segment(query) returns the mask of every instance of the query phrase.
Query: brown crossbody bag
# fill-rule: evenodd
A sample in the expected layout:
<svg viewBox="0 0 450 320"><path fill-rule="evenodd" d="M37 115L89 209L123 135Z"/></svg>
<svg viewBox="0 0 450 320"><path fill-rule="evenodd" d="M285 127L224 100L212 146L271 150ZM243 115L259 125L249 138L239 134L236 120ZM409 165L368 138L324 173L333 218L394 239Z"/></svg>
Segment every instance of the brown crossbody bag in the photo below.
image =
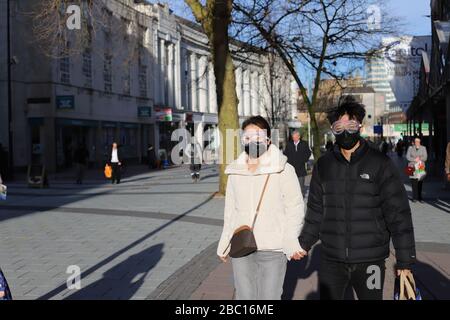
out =
<svg viewBox="0 0 450 320"><path fill-rule="evenodd" d="M246 256L256 251L257 251L257 247L256 242L253 231L260 208L270 175L267 175L263 189L258 203L255 216L253 220L252 226L244 225L235 230L229 244L223 253L231 246L229 255L233 258L238 258Z"/></svg>

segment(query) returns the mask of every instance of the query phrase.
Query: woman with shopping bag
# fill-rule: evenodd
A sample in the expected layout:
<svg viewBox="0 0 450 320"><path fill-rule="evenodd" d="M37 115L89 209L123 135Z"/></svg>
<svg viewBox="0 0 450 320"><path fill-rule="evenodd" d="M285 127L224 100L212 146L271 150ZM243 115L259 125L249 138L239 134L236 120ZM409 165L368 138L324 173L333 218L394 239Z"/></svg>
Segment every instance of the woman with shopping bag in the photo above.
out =
<svg viewBox="0 0 450 320"><path fill-rule="evenodd" d="M408 149L406 157L409 162L408 166L413 168L414 170L413 174L410 177L412 186L413 194L413 202L417 201L422 202L422 189L423 181L426 175L425 166L427 159L427 151L425 147L421 145L421 139L417 136L414 141L414 145L410 146Z"/></svg>

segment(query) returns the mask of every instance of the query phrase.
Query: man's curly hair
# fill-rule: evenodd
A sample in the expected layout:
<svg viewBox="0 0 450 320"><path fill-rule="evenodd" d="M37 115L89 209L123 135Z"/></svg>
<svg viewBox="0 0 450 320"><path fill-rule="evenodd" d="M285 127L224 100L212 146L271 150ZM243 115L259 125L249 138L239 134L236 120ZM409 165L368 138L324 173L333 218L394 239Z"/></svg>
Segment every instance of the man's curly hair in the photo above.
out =
<svg viewBox="0 0 450 320"><path fill-rule="evenodd" d="M332 124L344 115L347 114L351 120L356 120L361 123L362 123L365 117L366 113L364 105L356 101L353 96L348 95L346 96L341 96L338 106L334 108L327 112L327 117L331 125Z"/></svg>

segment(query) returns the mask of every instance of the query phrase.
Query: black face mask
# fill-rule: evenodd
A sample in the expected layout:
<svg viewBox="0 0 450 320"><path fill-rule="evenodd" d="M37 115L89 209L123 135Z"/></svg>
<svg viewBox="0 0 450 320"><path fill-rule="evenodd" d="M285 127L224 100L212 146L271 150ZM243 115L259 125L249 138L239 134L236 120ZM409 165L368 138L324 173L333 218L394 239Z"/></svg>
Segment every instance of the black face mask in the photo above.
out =
<svg viewBox="0 0 450 320"><path fill-rule="evenodd" d="M339 147L345 150L349 150L353 148L356 145L360 138L360 132L353 133L349 133L346 131L338 135L335 135L336 139L336 143L337 143Z"/></svg>
<svg viewBox="0 0 450 320"><path fill-rule="evenodd" d="M249 144L245 144L244 147L245 152L250 156L248 157L254 158L254 159L258 158L266 152L268 148L268 146L266 143L256 142L250 142Z"/></svg>

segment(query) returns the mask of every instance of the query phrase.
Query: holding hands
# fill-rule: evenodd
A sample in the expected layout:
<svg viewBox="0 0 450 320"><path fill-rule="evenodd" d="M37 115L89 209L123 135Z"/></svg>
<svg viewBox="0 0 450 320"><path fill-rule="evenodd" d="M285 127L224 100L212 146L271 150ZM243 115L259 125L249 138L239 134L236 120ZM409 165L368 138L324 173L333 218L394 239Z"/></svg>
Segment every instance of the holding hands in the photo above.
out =
<svg viewBox="0 0 450 320"><path fill-rule="evenodd" d="M298 251L294 253L291 257L291 259L296 260L300 260L309 254L306 251L302 250L303 251Z"/></svg>

